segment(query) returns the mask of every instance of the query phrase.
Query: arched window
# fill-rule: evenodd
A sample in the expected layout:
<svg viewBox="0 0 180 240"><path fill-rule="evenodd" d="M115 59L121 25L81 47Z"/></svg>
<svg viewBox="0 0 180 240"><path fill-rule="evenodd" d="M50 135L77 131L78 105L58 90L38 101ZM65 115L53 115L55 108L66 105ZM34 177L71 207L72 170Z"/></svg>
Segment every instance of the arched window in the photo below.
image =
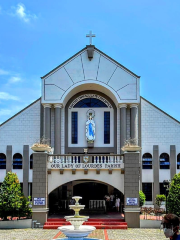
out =
<svg viewBox="0 0 180 240"><path fill-rule="evenodd" d="M30 169L33 169L33 154L31 154L30 157Z"/></svg>
<svg viewBox="0 0 180 240"><path fill-rule="evenodd" d="M180 169L180 152L177 156L177 169Z"/></svg>
<svg viewBox="0 0 180 240"><path fill-rule="evenodd" d="M145 153L144 155L143 153L142 160L142 169L152 169L152 155L149 153Z"/></svg>
<svg viewBox="0 0 180 240"><path fill-rule="evenodd" d="M6 169L6 155L2 153L0 153L0 169Z"/></svg>
<svg viewBox="0 0 180 240"><path fill-rule="evenodd" d="M14 153L13 160L13 169L22 169L22 155L18 153L16 153L15 155Z"/></svg>
<svg viewBox="0 0 180 240"><path fill-rule="evenodd" d="M160 169L169 169L170 168L169 155L166 153L162 153L160 156Z"/></svg>
<svg viewBox="0 0 180 240"><path fill-rule="evenodd" d="M74 105L74 108L91 108L89 107L94 108L101 108L99 107L107 108L108 106L102 101L96 98L85 98L81 100Z"/></svg>

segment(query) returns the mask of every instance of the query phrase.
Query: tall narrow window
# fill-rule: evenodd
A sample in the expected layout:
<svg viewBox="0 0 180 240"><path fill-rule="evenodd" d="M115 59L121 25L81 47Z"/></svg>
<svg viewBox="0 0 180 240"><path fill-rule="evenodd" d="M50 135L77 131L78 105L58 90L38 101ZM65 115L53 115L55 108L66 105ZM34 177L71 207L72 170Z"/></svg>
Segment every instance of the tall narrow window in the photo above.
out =
<svg viewBox="0 0 180 240"><path fill-rule="evenodd" d="M146 197L146 201L152 201L152 183L142 183L142 187L143 193L144 193Z"/></svg>
<svg viewBox="0 0 180 240"><path fill-rule="evenodd" d="M78 142L78 112L72 112L72 144L77 144Z"/></svg>
<svg viewBox="0 0 180 240"><path fill-rule="evenodd" d="M152 155L149 153L145 153L144 155L143 153L142 160L142 169L152 169Z"/></svg>
<svg viewBox="0 0 180 240"><path fill-rule="evenodd" d="M2 153L0 153L0 169L6 169L6 155Z"/></svg>
<svg viewBox="0 0 180 240"><path fill-rule="evenodd" d="M13 160L13 169L22 169L22 155L18 153L16 153L15 155L14 153Z"/></svg>
<svg viewBox="0 0 180 240"><path fill-rule="evenodd" d="M177 169L180 169L180 152L177 156Z"/></svg>
<svg viewBox="0 0 180 240"><path fill-rule="evenodd" d="M166 153L162 153L160 156L160 169L170 169L169 155Z"/></svg>
<svg viewBox="0 0 180 240"><path fill-rule="evenodd" d="M160 183L160 192L161 196L162 194L166 195L166 187L164 187L164 183Z"/></svg>
<svg viewBox="0 0 180 240"><path fill-rule="evenodd" d="M110 112L104 112L104 144L109 144L110 142Z"/></svg>
<svg viewBox="0 0 180 240"><path fill-rule="evenodd" d="M33 154L31 154L30 157L30 169L33 169Z"/></svg>

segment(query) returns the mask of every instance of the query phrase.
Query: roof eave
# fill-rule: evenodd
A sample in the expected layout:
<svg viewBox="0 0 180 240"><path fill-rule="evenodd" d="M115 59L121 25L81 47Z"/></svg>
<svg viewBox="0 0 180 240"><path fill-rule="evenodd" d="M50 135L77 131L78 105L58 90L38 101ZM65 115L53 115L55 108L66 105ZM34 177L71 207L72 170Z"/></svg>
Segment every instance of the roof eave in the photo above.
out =
<svg viewBox="0 0 180 240"><path fill-rule="evenodd" d="M40 78L43 79L48 76L48 75L52 73L59 68L75 57L82 52L87 49L87 45L86 47L82 49L71 57L59 65L49 72ZM105 56L118 65L123 68L131 74L135 76L136 78L140 78L141 77L137 75L133 72L118 62L106 54L97 48L95 47L93 48Z"/></svg>

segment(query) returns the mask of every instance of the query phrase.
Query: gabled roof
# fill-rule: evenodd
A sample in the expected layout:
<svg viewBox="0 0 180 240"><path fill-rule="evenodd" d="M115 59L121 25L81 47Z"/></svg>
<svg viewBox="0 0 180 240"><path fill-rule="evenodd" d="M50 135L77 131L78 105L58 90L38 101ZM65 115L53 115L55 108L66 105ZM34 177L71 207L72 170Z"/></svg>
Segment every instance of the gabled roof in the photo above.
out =
<svg viewBox="0 0 180 240"><path fill-rule="evenodd" d="M43 79L55 71L60 68L71 60L83 52L88 48L86 47L82 49L71 57L62 63L46 74L42 77L40 78ZM98 51L99 53L103 55L107 58L112 61L119 66L124 69L128 72L133 75L137 78L139 78L141 77L137 75L131 71L127 68L125 67L121 64L106 54L98 49L99 48L94 47L94 50Z"/></svg>
<svg viewBox="0 0 180 240"><path fill-rule="evenodd" d="M6 123L11 120L24 111L30 107L41 99L41 97L39 98L24 108L14 115L1 124L0 123L0 127L4 125Z"/></svg>
<svg viewBox="0 0 180 240"><path fill-rule="evenodd" d="M169 117L173 120L180 124L180 120L179 122L178 120L174 118L170 115L155 105L150 102L146 99L141 96L140 98L147 102L149 104L154 107L158 110L162 112L164 114Z"/></svg>

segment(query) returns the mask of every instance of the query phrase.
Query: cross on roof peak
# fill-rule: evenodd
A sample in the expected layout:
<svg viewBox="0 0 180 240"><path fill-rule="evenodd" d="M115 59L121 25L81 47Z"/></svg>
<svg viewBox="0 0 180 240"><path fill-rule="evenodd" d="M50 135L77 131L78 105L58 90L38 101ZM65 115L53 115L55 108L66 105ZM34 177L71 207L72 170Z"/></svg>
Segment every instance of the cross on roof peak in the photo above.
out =
<svg viewBox="0 0 180 240"><path fill-rule="evenodd" d="M86 37L89 37L89 44L92 45L92 38L97 36L94 34L93 35L91 29L89 33L90 34L86 34Z"/></svg>

